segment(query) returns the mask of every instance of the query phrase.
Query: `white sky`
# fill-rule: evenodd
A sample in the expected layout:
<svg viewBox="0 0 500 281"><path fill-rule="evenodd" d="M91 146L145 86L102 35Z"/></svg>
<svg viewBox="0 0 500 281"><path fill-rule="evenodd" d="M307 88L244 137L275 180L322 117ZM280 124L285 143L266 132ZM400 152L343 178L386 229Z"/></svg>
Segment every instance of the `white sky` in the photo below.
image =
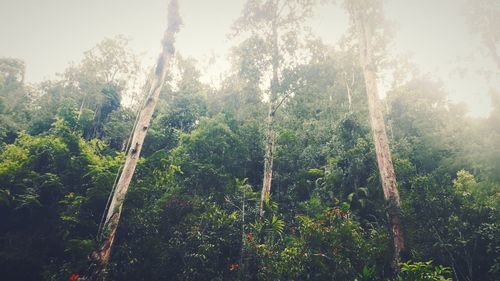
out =
<svg viewBox="0 0 500 281"><path fill-rule="evenodd" d="M104 38L122 34L131 39L131 47L137 52L143 54L146 62L151 63L159 50L160 39L165 28L167 0L0 0L0 57L18 57L27 62L27 82L38 82L55 77L55 73L63 71L71 61L77 62L82 58L82 54ZM489 113L489 90L493 88L500 89L500 76L479 41L479 37L470 34L463 15L462 0L385 0L386 17L397 25L393 52L397 55L409 55L423 73L428 73L431 77L444 81L452 101L467 103L472 115L485 116ZM178 38L177 50L185 56L191 56L199 61L201 70L207 74L205 80L215 80L229 67L225 58L229 49L234 44L227 37L232 23L240 14L244 0L179 0L184 25ZM328 5L317 9L314 19L311 23L312 28L326 43L335 44L347 27L347 16L340 8ZM484 70L493 76L488 80L477 73ZM216 64L207 68L209 57L216 57Z"/></svg>

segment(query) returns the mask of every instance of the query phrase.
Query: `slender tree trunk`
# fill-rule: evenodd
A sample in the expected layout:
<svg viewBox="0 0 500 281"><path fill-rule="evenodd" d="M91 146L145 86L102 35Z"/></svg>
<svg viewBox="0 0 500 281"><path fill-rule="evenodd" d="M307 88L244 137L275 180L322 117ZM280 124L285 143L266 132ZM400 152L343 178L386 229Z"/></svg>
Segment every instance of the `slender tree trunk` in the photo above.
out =
<svg viewBox="0 0 500 281"><path fill-rule="evenodd" d="M164 34L162 45L162 52L157 61L154 75L146 102L141 112L132 137L131 148L129 149L124 167L116 186L111 203L109 207L104 226L104 230L105 238L98 252L93 255L96 267L92 275L89 279L94 280L104 280L105 276L104 271L108 264L113 243L115 238L124 200L135 170L153 113L160 93L165 80L167 70L175 51L174 45L175 41L175 35L178 31L180 26L180 17L178 13L178 5L177 0L171 0L169 4L168 17L168 27Z"/></svg>
<svg viewBox="0 0 500 281"><path fill-rule="evenodd" d="M351 87L354 83L354 72L353 75L352 83L349 83L347 76L347 73L344 72L344 80L346 87L348 102L348 107L349 113L352 113L352 102Z"/></svg>
<svg viewBox="0 0 500 281"><path fill-rule="evenodd" d="M260 211L260 216L262 220L264 213L264 204L269 198L272 180L273 168L273 161L274 139L275 141L274 132L274 107L270 102L269 106L269 110L267 122L266 140L264 161L264 165L263 186L261 194Z"/></svg>
<svg viewBox="0 0 500 281"><path fill-rule="evenodd" d="M276 110L278 105L276 104L279 87L279 79L278 75L279 67L279 52L278 39L277 18L277 14L272 24L273 40L272 76L271 87L269 101L267 125L266 140L264 163L263 186L261 194L260 211L260 218L263 219L264 215L264 206L270 195L273 171L273 155L275 140L275 132L274 127Z"/></svg>
<svg viewBox="0 0 500 281"><path fill-rule="evenodd" d="M81 105L79 109L78 116L77 115L78 120L80 120L84 106L86 97L86 95L84 95L82 99Z"/></svg>
<svg viewBox="0 0 500 281"><path fill-rule="evenodd" d="M367 23L367 10L363 8L359 2L353 1L356 5L351 6L351 10L358 35L360 59L360 62L363 70L368 100L369 111L372 133L376 151L376 155L383 191L384 197L390 204L388 215L393 243L393 247L394 253L393 257L394 269L398 271L401 253L404 249L404 240L401 223L400 212L400 199L393 164L391 158L391 154L383 116L378 95L376 76L376 69L372 49L372 37L370 33L370 28Z"/></svg>

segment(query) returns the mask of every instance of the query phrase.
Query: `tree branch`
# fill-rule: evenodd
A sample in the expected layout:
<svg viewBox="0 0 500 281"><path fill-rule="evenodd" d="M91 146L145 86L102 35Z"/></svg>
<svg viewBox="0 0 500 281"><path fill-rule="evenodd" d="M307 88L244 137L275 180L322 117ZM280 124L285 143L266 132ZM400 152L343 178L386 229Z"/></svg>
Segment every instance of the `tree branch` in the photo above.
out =
<svg viewBox="0 0 500 281"><path fill-rule="evenodd" d="M273 116L279 108L283 103L292 93L293 92L288 92L288 93L284 95L278 104L277 104L272 112Z"/></svg>

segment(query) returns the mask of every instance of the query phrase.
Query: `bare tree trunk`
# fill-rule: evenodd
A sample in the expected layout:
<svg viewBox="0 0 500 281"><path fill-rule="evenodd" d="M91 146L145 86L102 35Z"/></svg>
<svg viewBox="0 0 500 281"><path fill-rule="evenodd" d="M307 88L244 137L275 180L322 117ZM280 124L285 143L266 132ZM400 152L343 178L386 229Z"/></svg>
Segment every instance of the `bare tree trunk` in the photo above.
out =
<svg viewBox="0 0 500 281"><path fill-rule="evenodd" d="M98 252L94 253L93 257L96 267L92 275L89 280L104 280L105 276L104 271L108 264L113 243L115 238L124 200L135 170L153 113L166 76L167 70L175 51L174 45L175 41L175 35L179 30L181 21L178 12L178 4L177 0L171 0L168 9L168 27L164 34L162 45L162 52L158 58L153 79L146 102L141 112L134 131L130 148L127 155L126 161L119 179L110 205L108 211L104 225L104 233L106 237L101 246Z"/></svg>
<svg viewBox="0 0 500 281"><path fill-rule="evenodd" d="M264 203L268 200L270 193L272 180L273 168L273 153L275 137L274 128L274 106L270 103L267 123L266 142L264 161L264 165L263 186L261 194L260 211L260 216L262 220L264 213Z"/></svg>
<svg viewBox="0 0 500 281"><path fill-rule="evenodd" d="M264 205L270 195L273 171L273 154L275 139L274 122L275 124L275 114L278 107L277 98L279 87L279 79L278 75L279 67L279 51L278 40L277 17L277 13L272 25L273 39L273 50L272 67L273 75L271 83L271 90L270 92L267 125L266 140L264 163L263 186L261 194L260 211L260 218L263 219L264 215ZM276 8L277 10L277 3Z"/></svg>
<svg viewBox="0 0 500 281"><path fill-rule="evenodd" d="M364 9L358 1L356 6L351 6L351 11L358 35L359 44L360 62L363 70L366 88L373 139L375 145L377 161L383 190L384 197L390 204L388 215L393 243L393 247L394 253L393 257L394 269L398 271L401 253L404 249L404 240L401 223L400 212L400 198L397 186L396 178L392 161L390 149L380 102L378 95L376 76L376 68L371 47L372 39L370 28L367 23L367 9Z"/></svg>
<svg viewBox="0 0 500 281"><path fill-rule="evenodd" d="M347 77L347 73L344 72L344 80L346 87L348 102L348 107L349 113L352 113L352 100L351 87L353 86L354 82L354 72L353 74L352 81L350 84Z"/></svg>
<svg viewBox="0 0 500 281"><path fill-rule="evenodd" d="M78 116L77 115L78 120L80 120L84 106L86 97L86 95L84 95L84 97L82 99L81 105L79 109Z"/></svg>

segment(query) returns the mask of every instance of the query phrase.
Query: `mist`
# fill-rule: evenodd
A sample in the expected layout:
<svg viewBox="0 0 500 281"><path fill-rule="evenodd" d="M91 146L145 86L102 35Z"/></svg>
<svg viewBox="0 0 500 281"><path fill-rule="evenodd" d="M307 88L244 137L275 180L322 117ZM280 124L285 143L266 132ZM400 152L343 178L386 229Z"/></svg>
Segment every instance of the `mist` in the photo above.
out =
<svg viewBox="0 0 500 281"><path fill-rule="evenodd" d="M85 0L8 0L0 3L0 254L0 280L33 281L232 280L447 281L498 280L500 268L500 0L149 0Z"/></svg>
<svg viewBox="0 0 500 281"><path fill-rule="evenodd" d="M55 0L45 1L22 0L4 2L0 11L0 31L4 36L4 42L0 47L0 54L5 57L19 58L27 62L26 81L32 83L54 78L56 73L62 73L70 62L78 62L82 57L83 52L90 49L103 38L123 35L130 40L130 46L141 58L143 65L150 67L156 58L158 41L157 34L161 31L165 16L166 2L157 0L150 1L145 5L132 1L75 1L63 2ZM386 15L394 32L392 45L388 53L395 59L404 59L415 65L421 75L426 75L443 82L450 100L467 104L470 115L486 117L491 109L491 90L500 88L498 71L478 33L471 28L467 15L468 8L464 0L414 1L405 0L401 1L389 0L384 3ZM205 82L219 86L221 78L230 68L228 56L235 42L228 38L233 22L240 14L245 1L209 0L205 1L185 0L180 7L184 17L184 31L179 37L179 52L196 60L199 68L203 70L202 77ZM347 13L334 4L317 5L313 16L308 23L314 34L330 45L337 46L348 26ZM385 90L391 86L392 76L380 77Z"/></svg>

